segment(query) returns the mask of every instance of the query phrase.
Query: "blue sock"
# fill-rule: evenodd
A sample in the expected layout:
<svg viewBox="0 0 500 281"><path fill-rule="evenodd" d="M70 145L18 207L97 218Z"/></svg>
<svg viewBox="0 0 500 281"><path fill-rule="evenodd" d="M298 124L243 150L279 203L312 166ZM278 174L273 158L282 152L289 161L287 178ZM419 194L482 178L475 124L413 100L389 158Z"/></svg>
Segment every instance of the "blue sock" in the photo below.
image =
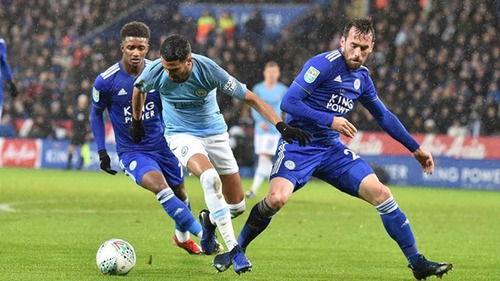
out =
<svg viewBox="0 0 500 281"><path fill-rule="evenodd" d="M376 207L380 215L385 228L388 233L397 243L408 260L413 265L418 261L419 253L416 245L414 236L409 222L405 214L401 211L393 197L392 196L380 205Z"/></svg>
<svg viewBox="0 0 500 281"><path fill-rule="evenodd" d="M245 224L238 237L237 242L242 248L246 248L250 243L254 239L262 232L266 229L270 222L274 214L278 212L275 210L270 208L265 201L265 198L253 207Z"/></svg>
<svg viewBox="0 0 500 281"><path fill-rule="evenodd" d="M173 192L170 188L166 188L161 191L156 195L158 200L161 204L169 216L181 227L187 230L194 235L198 235L201 230L201 226L198 221L196 221L190 210L180 199L175 196Z"/></svg>
<svg viewBox="0 0 500 281"><path fill-rule="evenodd" d="M179 230L180 232L184 232L188 231L186 229L182 227L176 222L175 225L175 229ZM183 203L187 206L191 213L191 208L189 199L187 197L186 199Z"/></svg>

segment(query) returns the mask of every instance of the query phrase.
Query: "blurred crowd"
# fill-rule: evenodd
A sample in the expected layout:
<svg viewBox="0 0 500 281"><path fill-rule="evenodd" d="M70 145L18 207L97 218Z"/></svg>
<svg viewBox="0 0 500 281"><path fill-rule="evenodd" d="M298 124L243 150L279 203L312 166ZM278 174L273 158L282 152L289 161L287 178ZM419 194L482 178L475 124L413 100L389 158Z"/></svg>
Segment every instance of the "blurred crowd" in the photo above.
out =
<svg viewBox="0 0 500 281"><path fill-rule="evenodd" d="M162 22L164 34L155 36L148 56L149 60L158 58L160 42L168 34L179 33L189 38L193 45L193 51L211 57L231 74L251 88L262 79L262 68L267 61L274 60L280 64L282 71L281 81L289 86L306 60L316 54L339 47L342 29L348 18L369 14L374 19L376 34L375 49L367 64L381 99L412 133L435 133L453 135L500 135L499 109L500 99L500 39L496 33L499 29L500 5L492 0L409 1L314 1L311 11L283 30L280 36L267 36L264 31L266 22L257 8L248 21L239 26L228 12L217 14L206 11L200 19L185 18L175 11ZM6 126L20 119L33 120L30 131L16 130L22 137L69 138L66 121L71 120L78 95L90 94L95 77L121 58L118 36L98 37L92 36L92 32L103 24L111 22L121 14L148 1L134 0L83 0L77 1L14 0L0 2L0 35L7 43L9 60L20 94L15 100L5 93L4 115L0 126ZM248 108L226 95L219 95L219 103L229 126L238 126L251 133L253 121ZM357 106L347 117L362 131L376 131L381 129L362 106ZM308 1L285 1L303 3ZM263 3L256 0L251 3Z"/></svg>

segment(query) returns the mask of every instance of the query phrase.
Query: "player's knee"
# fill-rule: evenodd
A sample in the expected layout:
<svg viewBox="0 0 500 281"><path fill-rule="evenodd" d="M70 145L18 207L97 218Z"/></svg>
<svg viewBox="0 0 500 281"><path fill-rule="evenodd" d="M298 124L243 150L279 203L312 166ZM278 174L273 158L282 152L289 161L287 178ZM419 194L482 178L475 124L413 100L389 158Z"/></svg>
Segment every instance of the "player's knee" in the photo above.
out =
<svg viewBox="0 0 500 281"><path fill-rule="evenodd" d="M242 201L236 204L228 204L228 207L230 211L231 217L231 218L235 218L245 212L246 208L245 199L242 200Z"/></svg>
<svg viewBox="0 0 500 281"><path fill-rule="evenodd" d="M281 209L286 203L288 201L288 197L283 194L276 192L272 192L266 197L266 201L270 208L277 210Z"/></svg>
<svg viewBox="0 0 500 281"><path fill-rule="evenodd" d="M386 186L379 182L378 186L374 187L372 190L371 198L372 196L372 201L371 203L376 206L377 205L381 204L391 197L392 195L390 189Z"/></svg>
<svg viewBox="0 0 500 281"><path fill-rule="evenodd" d="M214 194L222 194L222 184L219 176L216 170L212 168L203 172L200 176L200 181L204 192L211 191L216 193Z"/></svg>

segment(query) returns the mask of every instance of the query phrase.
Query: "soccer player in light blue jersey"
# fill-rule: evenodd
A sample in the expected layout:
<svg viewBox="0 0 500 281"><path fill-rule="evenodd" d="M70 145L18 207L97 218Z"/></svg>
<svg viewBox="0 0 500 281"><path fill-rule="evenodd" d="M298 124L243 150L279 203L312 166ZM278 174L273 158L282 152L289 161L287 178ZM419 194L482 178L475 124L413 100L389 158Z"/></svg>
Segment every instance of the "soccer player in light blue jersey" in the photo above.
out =
<svg viewBox="0 0 500 281"><path fill-rule="evenodd" d="M237 164L229 144L228 129L218 106L216 98L217 90L241 100L256 110L274 125L280 132L284 140L304 146L310 139L310 135L301 130L288 126L270 106L210 59L204 56L191 53L191 47L187 39L179 35L170 35L163 41L160 53L161 58L153 62L136 80L132 101L133 113L133 120L129 131L136 141L140 141L143 136L151 134L142 125L141 110L148 92L158 90L161 96L163 108L163 118L166 127L165 131L170 148L189 171L199 178L203 189L207 206L209 211L203 210L200 214L200 219L203 229L203 236L201 240L201 247L206 254L213 254L215 245L215 225L217 226L226 245L236 273L241 273L251 270L251 265L236 241L231 219L245 211L245 201Z"/></svg>
<svg viewBox="0 0 500 281"><path fill-rule="evenodd" d="M107 109L113 127L116 141L116 147L120 160L120 165L127 175L137 184L153 192L166 212L176 223L175 235L173 237L173 243L182 248L191 254L201 254L201 249L190 237L190 233L201 237L202 227L190 211L189 202L184 186L183 170L178 160L169 148L164 137L164 128L161 116L161 101L157 91L152 91L148 94L142 114L145 127L148 131L148 135L139 143L134 143L128 131L132 118L131 100L135 79L151 61L144 60L149 47L150 30L146 25L140 22L131 22L124 25L120 32L121 42L122 59L102 73L95 80L92 96L91 122L95 140L97 144L101 169L112 175L117 174L115 170L111 169L110 160L105 147L105 133L103 113Z"/></svg>
<svg viewBox="0 0 500 281"><path fill-rule="evenodd" d="M252 110L252 116L255 122L254 127L254 151L258 158L257 165L250 190L246 193L246 197L250 198L254 198L265 179L269 178L272 166L272 159L275 153L280 138L280 134L273 125L254 110ZM280 104L282 99L288 88L282 83L278 81L280 76L280 68L277 62L273 61L266 62L263 72L264 80L253 87L252 91L272 107L275 112L281 114Z"/></svg>
<svg viewBox="0 0 500 281"><path fill-rule="evenodd" d="M12 98L17 97L18 91L13 79L12 73L7 59L7 48L6 43L4 39L0 37L0 118L1 120L3 107L4 93L2 84L2 78L5 79L9 87Z"/></svg>
<svg viewBox="0 0 500 281"><path fill-rule="evenodd" d="M326 182L349 195L357 197L373 205L380 215L384 226L390 237L396 241L409 262L415 278L420 280L432 275L441 276L452 269L452 264L429 261L418 251L409 221L394 199L389 188L380 182L367 162L353 151L340 142L339 132L351 138L357 131L341 117L354 108L355 101L359 101L374 117L383 129L407 148L421 165L425 174L431 174L434 169L433 157L411 136L397 118L384 105L379 98L364 63L374 47L375 32L370 19L356 19L347 24L341 37L339 49L320 54L307 61L302 70L288 90L281 104L281 109L287 113L286 121L291 125L307 131L313 135L311 144L303 147L283 142L279 145L271 175L270 190L267 197L254 206L238 238L239 245L244 249L268 226L272 218L285 204L294 192L302 188L313 176ZM215 257L214 266L220 270L226 270L230 265L230 261L225 253Z"/></svg>

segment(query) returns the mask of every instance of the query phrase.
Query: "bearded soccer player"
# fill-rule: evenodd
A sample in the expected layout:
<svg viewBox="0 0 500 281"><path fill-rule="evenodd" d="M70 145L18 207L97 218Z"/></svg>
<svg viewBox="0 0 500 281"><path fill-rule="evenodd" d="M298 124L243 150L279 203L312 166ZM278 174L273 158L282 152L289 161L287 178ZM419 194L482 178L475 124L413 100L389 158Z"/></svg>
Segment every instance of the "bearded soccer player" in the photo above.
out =
<svg viewBox="0 0 500 281"><path fill-rule="evenodd" d="M114 176L117 172L111 168L110 159L105 147L105 133L103 111L108 111L115 134L117 152L120 159L120 166L135 183L154 193L167 214L176 222L175 234L172 242L192 254L201 254L201 249L190 237L190 233L201 238L202 230L201 226L191 213L188 198L184 188L183 170L178 160L169 148L164 137L164 128L161 116L161 103L158 91L149 92L142 113L144 126L149 134L139 143L135 143L127 131L132 120L131 101L135 78L142 73L143 69L151 62L144 58L149 49L150 30L146 25L140 22L131 22L124 25L120 32L121 42L122 59L100 74L95 81L92 96L91 122L95 140L97 144L101 169Z"/></svg>
<svg viewBox="0 0 500 281"><path fill-rule="evenodd" d="M281 109L287 113L286 121L291 125L302 129L314 135L310 146L302 147L282 141L278 148L270 178L270 190L268 196L254 206L238 238L239 245L243 248L247 248L252 240L265 230L272 218L285 204L294 192L302 188L313 176L352 196L357 197L373 205L380 215L384 226L389 235L398 245L407 259L416 279L420 280L433 275L440 277L452 269L452 264L429 261L418 250L409 220L399 207L389 188L380 182L366 161L342 143L339 138L339 132L353 137L357 130L348 122L339 123L340 118L352 109L357 99L372 114L382 128L391 136L407 148L421 165L425 174L431 174L435 168L431 154L421 146L407 131L395 115L388 110L379 98L364 63L374 47L375 33L371 19L364 18L351 21L345 27L340 42L340 48L335 50L320 54L308 60L290 87L281 103ZM226 253L215 257L214 266L220 271L226 270L231 264Z"/></svg>

